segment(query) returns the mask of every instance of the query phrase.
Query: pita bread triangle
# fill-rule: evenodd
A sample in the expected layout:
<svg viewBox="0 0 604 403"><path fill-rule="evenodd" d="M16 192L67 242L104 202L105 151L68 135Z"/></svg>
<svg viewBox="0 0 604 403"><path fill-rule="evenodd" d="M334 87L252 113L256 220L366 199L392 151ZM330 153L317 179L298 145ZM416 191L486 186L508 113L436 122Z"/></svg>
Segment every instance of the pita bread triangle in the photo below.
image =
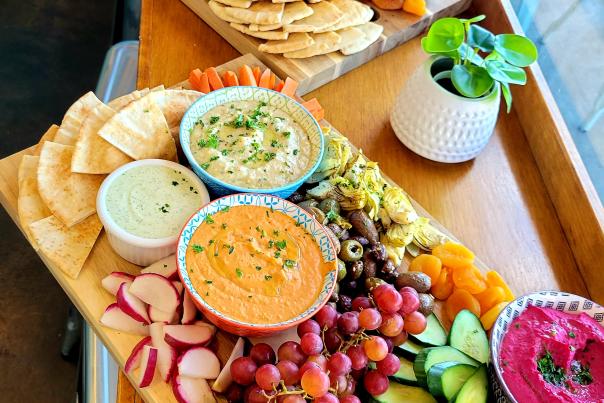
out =
<svg viewBox="0 0 604 403"><path fill-rule="evenodd" d="M75 145L78 137L81 126L85 118L91 110L100 104L101 102L92 92L88 92L71 105L64 116L58 131L52 141L62 144L69 145Z"/></svg>
<svg viewBox="0 0 604 403"><path fill-rule="evenodd" d="M24 155L19 166L18 177L19 188L18 203L18 216L21 227L35 250L39 249L33 237L29 227L31 223L47 217L52 214L41 198L38 191L37 176L37 170L40 157L28 155Z"/></svg>

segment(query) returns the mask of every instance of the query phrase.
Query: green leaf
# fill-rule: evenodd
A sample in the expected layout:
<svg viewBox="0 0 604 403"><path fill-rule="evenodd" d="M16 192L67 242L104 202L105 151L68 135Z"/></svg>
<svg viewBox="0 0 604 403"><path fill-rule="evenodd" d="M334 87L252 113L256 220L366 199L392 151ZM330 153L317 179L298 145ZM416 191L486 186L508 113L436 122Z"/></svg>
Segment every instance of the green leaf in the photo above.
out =
<svg viewBox="0 0 604 403"><path fill-rule="evenodd" d="M501 82L501 87L504 98L506 102L507 108L507 113L510 113L512 104L512 95L509 86L509 84L505 82Z"/></svg>
<svg viewBox="0 0 604 403"><path fill-rule="evenodd" d="M458 18L442 18L433 23L429 30L427 35L422 41L423 50L429 53L436 53L438 54L450 52L459 48L464 40L465 33L463 24Z"/></svg>
<svg viewBox="0 0 604 403"><path fill-rule="evenodd" d="M480 55L479 55L474 52L473 49L469 47L466 43L463 43L460 47L458 51L459 51L461 59L465 60L467 55L470 61L470 62L478 66L482 65L483 59Z"/></svg>
<svg viewBox="0 0 604 403"><path fill-rule="evenodd" d="M462 18L459 20L463 23L467 23L471 24L474 23L479 22L485 19L487 17L484 15L480 15L467 19Z"/></svg>
<svg viewBox="0 0 604 403"><path fill-rule="evenodd" d="M532 41L529 39L520 35L512 34L503 34L495 36L495 50L504 57L507 62L518 67L524 67L528 66L537 60L538 54L537 49Z"/></svg>
<svg viewBox="0 0 604 403"><path fill-rule="evenodd" d="M490 76L497 81L514 84L523 85L526 83L526 73L522 68L514 66L508 63L496 60L488 60L485 64L487 70Z"/></svg>
<svg viewBox="0 0 604 403"><path fill-rule="evenodd" d="M459 93L468 98L477 98L487 93L492 88L494 81L485 69L474 65L455 65L451 72L451 79L453 84Z"/></svg>
<svg viewBox="0 0 604 403"><path fill-rule="evenodd" d="M489 52L493 51L495 43L495 36L489 31L477 25L473 25L469 28L467 41L469 46L476 47L485 52Z"/></svg>
<svg viewBox="0 0 604 403"><path fill-rule="evenodd" d="M505 61L505 58L495 51L494 51L484 58L488 61L490 60L494 60Z"/></svg>

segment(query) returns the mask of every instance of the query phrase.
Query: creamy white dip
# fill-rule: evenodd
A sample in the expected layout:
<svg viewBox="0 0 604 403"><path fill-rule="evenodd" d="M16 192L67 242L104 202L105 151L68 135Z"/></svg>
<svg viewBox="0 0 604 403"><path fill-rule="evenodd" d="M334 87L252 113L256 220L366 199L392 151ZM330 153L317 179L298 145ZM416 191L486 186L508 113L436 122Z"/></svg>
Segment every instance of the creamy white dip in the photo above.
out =
<svg viewBox="0 0 604 403"><path fill-rule="evenodd" d="M190 134L190 148L195 159L209 174L232 185L257 189L264 189L278 187L292 182L301 177L310 167L311 145L307 134L294 119L285 112L257 101L234 101L216 107L207 112L196 124Z"/></svg>
<svg viewBox="0 0 604 403"><path fill-rule="evenodd" d="M110 184L105 196L107 211L116 224L128 232L139 237L156 239L177 235L186 221L203 203L199 188L181 171L166 166L156 165L142 165L125 171Z"/></svg>

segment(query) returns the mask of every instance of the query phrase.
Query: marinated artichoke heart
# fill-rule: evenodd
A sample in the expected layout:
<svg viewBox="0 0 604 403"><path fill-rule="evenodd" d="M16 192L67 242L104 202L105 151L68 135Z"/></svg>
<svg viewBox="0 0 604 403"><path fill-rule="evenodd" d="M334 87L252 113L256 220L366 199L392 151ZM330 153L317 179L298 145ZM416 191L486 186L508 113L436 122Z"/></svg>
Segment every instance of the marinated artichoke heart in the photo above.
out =
<svg viewBox="0 0 604 403"><path fill-rule="evenodd" d="M401 246L403 247L392 245L384 234L380 237L380 241L384 246L388 255L388 259L389 257L397 267L401 265L404 257L405 251L405 246Z"/></svg>
<svg viewBox="0 0 604 403"><path fill-rule="evenodd" d="M416 229L414 232L414 238L413 243L422 249L427 250L431 250L438 245L442 244L451 239L427 222L422 222Z"/></svg>
<svg viewBox="0 0 604 403"><path fill-rule="evenodd" d="M409 224L415 221L418 217L418 216L413 207L409 198L401 188L390 186L385 189L383 197L383 204L386 211L392 220L393 221L399 224Z"/></svg>
<svg viewBox="0 0 604 403"><path fill-rule="evenodd" d="M307 181L307 183L316 183L335 175L341 175L344 171L352 155L352 151L348 141L345 137L333 131L328 127L322 127L326 142L326 148L321 162L317 169L310 177Z"/></svg>
<svg viewBox="0 0 604 403"><path fill-rule="evenodd" d="M413 242L416 231L422 225L429 224L429 219L421 217L409 224L401 224L395 223L390 226L386 232L385 236L388 242L392 245L398 247L403 247Z"/></svg>

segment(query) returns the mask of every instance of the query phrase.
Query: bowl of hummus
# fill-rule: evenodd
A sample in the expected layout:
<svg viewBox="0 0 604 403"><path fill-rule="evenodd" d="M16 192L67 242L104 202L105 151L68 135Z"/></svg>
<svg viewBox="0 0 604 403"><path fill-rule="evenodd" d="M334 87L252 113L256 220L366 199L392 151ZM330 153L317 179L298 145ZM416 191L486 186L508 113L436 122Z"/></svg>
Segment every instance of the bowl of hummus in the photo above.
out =
<svg viewBox="0 0 604 403"><path fill-rule="evenodd" d="M112 248L125 259L137 265L146 266L173 253L182 227L191 215L210 200L205 185L191 170L175 162L157 159L147 159L126 164L116 170L103 181L97 196L97 212L107 234Z"/></svg>
<svg viewBox="0 0 604 403"><path fill-rule="evenodd" d="M186 290L205 317L225 331L243 336L264 336L293 327L314 315L327 301L336 285L337 271L337 256L335 248L324 227L304 210L291 202L275 196L256 193L230 195L214 200L192 216L183 229L177 245L177 262L179 275Z"/></svg>
<svg viewBox="0 0 604 403"><path fill-rule="evenodd" d="M576 295L555 291L543 291L522 296L509 304L500 314L491 331L491 363L494 368L493 374L495 378L493 384L497 401L522 402L597 402L604 400L604 326L604 308L592 301Z"/></svg>
<svg viewBox="0 0 604 403"><path fill-rule="evenodd" d="M324 140L321 128L312 115L300 104L286 95L260 87L234 86L211 92L194 103L183 116L180 127L180 143L186 157L195 173L207 184L213 196L221 196L235 193L248 192L272 194L285 198L295 191L317 168L323 155Z"/></svg>

